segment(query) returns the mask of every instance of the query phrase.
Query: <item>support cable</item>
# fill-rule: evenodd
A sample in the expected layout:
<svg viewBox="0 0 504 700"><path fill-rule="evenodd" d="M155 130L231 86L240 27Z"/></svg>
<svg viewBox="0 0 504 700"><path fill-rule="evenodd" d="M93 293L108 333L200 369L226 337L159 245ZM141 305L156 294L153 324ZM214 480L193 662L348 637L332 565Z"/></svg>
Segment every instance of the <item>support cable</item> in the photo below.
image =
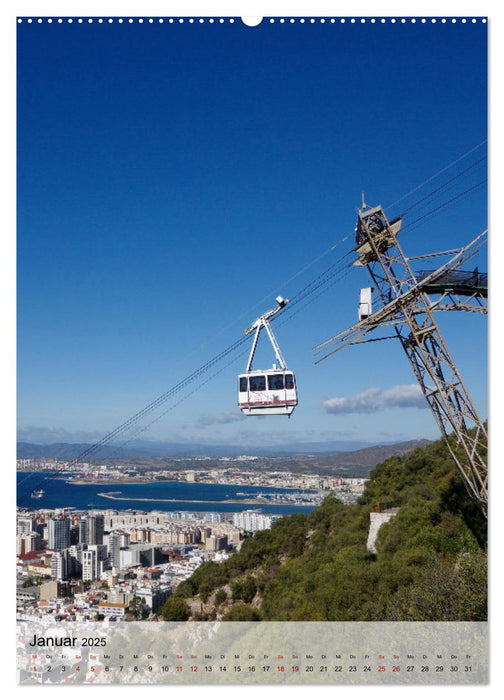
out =
<svg viewBox="0 0 504 700"><path fill-rule="evenodd" d="M391 204L387 205L386 209L390 209L407 198L446 171L464 159L472 153L487 143L486 139L481 142L447 165L428 178Z"/></svg>

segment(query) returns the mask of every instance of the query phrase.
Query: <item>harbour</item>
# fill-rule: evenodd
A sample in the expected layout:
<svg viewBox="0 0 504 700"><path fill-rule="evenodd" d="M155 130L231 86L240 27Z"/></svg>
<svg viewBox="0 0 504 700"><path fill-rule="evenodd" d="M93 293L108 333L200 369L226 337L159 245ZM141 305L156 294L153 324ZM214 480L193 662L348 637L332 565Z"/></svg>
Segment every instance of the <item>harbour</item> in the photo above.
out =
<svg viewBox="0 0 504 700"><path fill-rule="evenodd" d="M62 508L108 510L117 503L117 508L123 510L155 510L170 511L175 510L204 512L215 511L226 513L240 512L253 506L258 512L285 515L295 512L310 512L322 501L322 495L314 490L298 490L247 486L247 493L243 492L243 487L228 484L194 483L171 481L124 483L114 483L114 490L104 491L104 483L77 483L56 478L54 474L42 476L40 472L19 472L18 477L17 506L23 508L51 509ZM31 496L35 489L42 491L44 495L34 500Z"/></svg>

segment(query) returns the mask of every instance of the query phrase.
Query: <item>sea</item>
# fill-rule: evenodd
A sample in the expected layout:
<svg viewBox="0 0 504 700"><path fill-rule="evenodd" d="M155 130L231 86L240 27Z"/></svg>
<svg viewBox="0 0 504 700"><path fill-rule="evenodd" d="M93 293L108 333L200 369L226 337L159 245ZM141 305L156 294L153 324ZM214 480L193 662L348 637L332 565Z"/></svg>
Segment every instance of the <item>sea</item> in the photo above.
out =
<svg viewBox="0 0 504 700"><path fill-rule="evenodd" d="M76 510L119 510L154 511L204 513L210 512L231 513L252 509L265 514L284 515L295 513L308 513L316 508L318 504L296 505L292 503L269 504L253 504L241 502L256 497L260 494L274 493L292 497L294 490L274 487L197 483L170 481L120 484L100 483L85 484L73 483L46 472L17 472L17 507L36 509L72 508ZM40 489L45 492L41 498L31 498L32 491ZM316 491L303 490L296 489L294 493L315 494ZM121 500L103 497L101 493L106 493ZM145 501L139 499L156 499ZM225 502L231 499L236 502Z"/></svg>

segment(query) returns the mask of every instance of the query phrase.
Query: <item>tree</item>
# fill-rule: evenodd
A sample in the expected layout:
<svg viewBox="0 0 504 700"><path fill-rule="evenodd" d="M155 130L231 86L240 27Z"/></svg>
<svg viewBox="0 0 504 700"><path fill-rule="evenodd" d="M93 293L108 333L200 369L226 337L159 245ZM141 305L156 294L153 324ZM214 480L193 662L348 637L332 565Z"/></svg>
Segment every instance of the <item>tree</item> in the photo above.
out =
<svg viewBox="0 0 504 700"><path fill-rule="evenodd" d="M226 591L222 588L218 589L215 595L215 603L216 605L220 605L227 600L227 595Z"/></svg>
<svg viewBox="0 0 504 700"><path fill-rule="evenodd" d="M141 599L137 596L134 596L128 607L129 612L136 621L142 619L144 609L145 599Z"/></svg>
<svg viewBox="0 0 504 700"><path fill-rule="evenodd" d="M249 575L244 581L242 587L242 592L241 597L245 603L250 603L253 599L257 591L257 586L254 577Z"/></svg>
<svg viewBox="0 0 504 700"><path fill-rule="evenodd" d="M190 608L184 599L178 596L174 595L166 602L162 609L162 618L167 621L184 621L188 620L191 614Z"/></svg>
<svg viewBox="0 0 504 700"><path fill-rule="evenodd" d="M203 603L207 602L210 595L212 593L213 587L210 582L204 581L199 585L198 594Z"/></svg>

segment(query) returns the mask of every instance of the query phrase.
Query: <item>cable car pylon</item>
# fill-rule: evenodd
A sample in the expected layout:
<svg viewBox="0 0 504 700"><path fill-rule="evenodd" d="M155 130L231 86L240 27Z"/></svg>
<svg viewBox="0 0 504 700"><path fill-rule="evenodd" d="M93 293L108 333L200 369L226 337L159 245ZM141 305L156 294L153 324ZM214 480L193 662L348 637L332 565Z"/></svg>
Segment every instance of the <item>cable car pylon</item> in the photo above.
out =
<svg viewBox="0 0 504 700"><path fill-rule="evenodd" d="M276 298L277 306L261 315L250 327L245 329L244 334L249 335L255 333L245 373L238 376L238 406L245 415L285 415L290 416L298 402L296 383L293 372L288 369L278 343L268 321L288 304L289 300L280 297ZM252 370L252 365L260 334L264 327L272 345L278 365L274 364L272 369L265 370Z"/></svg>
<svg viewBox="0 0 504 700"><path fill-rule="evenodd" d="M358 214L355 251L358 257L354 265L367 267L382 304L379 310L372 312L370 288L361 298L358 323L317 346L314 354L323 354L318 363L349 345L391 338L398 338L411 364L414 373L470 495L475 499L486 517L488 500L487 431L476 410L434 317L434 310L471 309L486 313L486 307L482 303L482 294L472 296L473 304L461 303L459 297L444 286L443 305L431 300L427 291L435 288L435 283L445 279L448 272L458 268L483 244L487 231L483 232L468 245L455 252L448 262L419 280L415 275L398 241L402 221L400 217L389 222L382 207L369 208L364 202ZM366 338L367 334L379 327L392 327L394 334L383 338Z"/></svg>

